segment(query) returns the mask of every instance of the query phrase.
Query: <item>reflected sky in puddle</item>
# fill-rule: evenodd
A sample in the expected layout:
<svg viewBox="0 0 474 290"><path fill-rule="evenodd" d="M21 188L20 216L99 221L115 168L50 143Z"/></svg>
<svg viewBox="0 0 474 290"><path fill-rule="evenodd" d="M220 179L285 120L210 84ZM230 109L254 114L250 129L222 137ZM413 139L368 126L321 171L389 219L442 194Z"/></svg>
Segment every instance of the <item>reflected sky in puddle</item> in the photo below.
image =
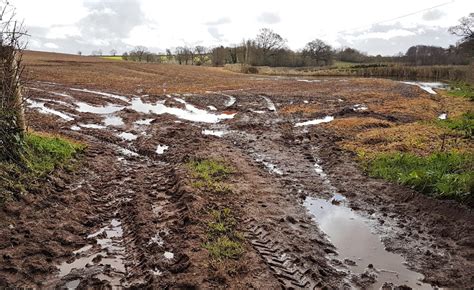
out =
<svg viewBox="0 0 474 290"><path fill-rule="evenodd" d="M369 264L373 264L378 276L377 282L372 285L371 289L378 289L382 286L384 282L391 282L397 285L407 285L417 289L432 289L429 285L421 283L422 275L410 270L405 266L403 257L397 254L386 251L384 246L377 235L371 232L370 220L367 219L357 214L350 209L335 202L309 197L307 197L303 204L313 216L320 228L328 237L328 238L337 249L340 260L349 259L357 263L352 266L348 266L351 272L359 274L363 273Z"/></svg>
<svg viewBox="0 0 474 290"><path fill-rule="evenodd" d="M93 106L83 102L77 102L76 105L78 107L76 111L85 113L104 114L111 114L119 111L123 109L125 107L112 104L109 104L105 106Z"/></svg>
<svg viewBox="0 0 474 290"><path fill-rule="evenodd" d="M50 114L55 115L65 120L66 121L70 121L74 120L74 118L66 114L53 109L51 109L45 106L45 103L41 102L37 102L30 99L28 99L27 102L29 107L32 108L37 109L42 113L46 114Z"/></svg>
<svg viewBox="0 0 474 290"><path fill-rule="evenodd" d="M222 137L226 132L222 130L212 130L204 129L206 130L202 130L202 134L205 135L209 135L218 137Z"/></svg>
<svg viewBox="0 0 474 290"><path fill-rule="evenodd" d="M89 93L99 95L108 97L121 100L122 101L127 102L129 101L127 97L109 93L101 92L87 89L83 89L71 88L72 91L76 91Z"/></svg>
<svg viewBox="0 0 474 290"><path fill-rule="evenodd" d="M132 141L137 139L138 137L138 136L132 133L125 132L121 132L123 133L118 134L119 137L127 141Z"/></svg>
<svg viewBox="0 0 474 290"><path fill-rule="evenodd" d="M121 117L117 116L109 115L111 116L106 116L103 121L103 123L107 126L123 126L124 124L123 120Z"/></svg>
<svg viewBox="0 0 474 290"><path fill-rule="evenodd" d="M160 155L164 153L164 151L165 151L170 147L166 145L158 145L156 150L155 152Z"/></svg>
<svg viewBox="0 0 474 290"><path fill-rule="evenodd" d="M443 89L447 87L447 84L446 84L439 82L427 82L407 81L403 81L402 83L406 84L413 85L417 86L429 93L432 94L437 94L435 90L434 92L434 89Z"/></svg>
<svg viewBox="0 0 474 290"><path fill-rule="evenodd" d="M139 125L150 125L151 123L154 119L141 119L143 120L138 120L134 122L134 124Z"/></svg>
<svg viewBox="0 0 474 290"><path fill-rule="evenodd" d="M327 116L321 119L317 119L304 122L296 123L295 126L296 127L311 125L316 125L318 124L330 122L334 120L334 117L330 116Z"/></svg>
<svg viewBox="0 0 474 290"><path fill-rule="evenodd" d="M178 108L172 107L168 107L163 104L158 103L156 104L144 103L140 98L134 98L131 103L130 108L138 112L145 113L153 113L158 115L167 113L175 116L181 119L197 122L216 123L222 120L227 119L232 119L235 114L216 114L210 113L205 110L199 109L181 99L175 98L181 103L185 104L185 109Z"/></svg>

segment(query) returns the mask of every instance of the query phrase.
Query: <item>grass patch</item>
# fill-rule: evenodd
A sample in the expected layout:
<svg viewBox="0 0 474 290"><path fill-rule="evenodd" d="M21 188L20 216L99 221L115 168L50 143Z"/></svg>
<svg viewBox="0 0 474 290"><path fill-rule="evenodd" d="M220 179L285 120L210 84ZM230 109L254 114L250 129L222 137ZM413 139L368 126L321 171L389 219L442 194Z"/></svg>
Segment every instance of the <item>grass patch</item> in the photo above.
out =
<svg viewBox="0 0 474 290"><path fill-rule="evenodd" d="M243 254L244 250L242 243L244 239L243 235L236 230L237 223L229 208L225 208L222 210L212 210L210 213L211 221L209 221L207 225L208 237L208 242L202 246L209 251L210 258L220 261L227 259L238 259Z"/></svg>
<svg viewBox="0 0 474 290"><path fill-rule="evenodd" d="M102 56L101 58L109 60L121 61L123 60L122 56Z"/></svg>
<svg viewBox="0 0 474 290"><path fill-rule="evenodd" d="M12 163L4 162L0 162L0 205L8 200L29 192L34 192L41 186L41 182L38 182L39 179L45 177L57 168L67 168L70 164L70 160L78 153L84 150L86 146L57 136L29 132L25 137L25 148L24 159L26 166L24 167Z"/></svg>
<svg viewBox="0 0 474 290"><path fill-rule="evenodd" d="M440 126L451 129L452 130L459 131L467 138L471 138L473 137L474 127L474 113L472 112L467 112L458 117L454 118L449 118L445 120L438 120L437 122Z"/></svg>
<svg viewBox="0 0 474 290"><path fill-rule="evenodd" d="M384 154L377 155L370 160L364 162L366 171L373 177L378 177L412 187L416 190L428 195L438 198L445 199L454 199L472 205L474 201L473 193L474 189L474 154L454 152L448 153L435 153L425 157L422 157L411 154L398 153Z"/></svg>
<svg viewBox="0 0 474 290"><path fill-rule="evenodd" d="M196 180L191 183L192 186L196 188L204 188L209 190L215 193L219 193L226 194L232 192L232 187L228 184L223 181L233 172L232 168L220 161L216 160L206 159L201 160L197 160L189 161L187 164L188 169L192 172L193 176Z"/></svg>
<svg viewBox="0 0 474 290"><path fill-rule="evenodd" d="M467 83L459 82L451 84L449 89L447 92L448 96L463 97L469 99L470 101L474 101L474 87Z"/></svg>

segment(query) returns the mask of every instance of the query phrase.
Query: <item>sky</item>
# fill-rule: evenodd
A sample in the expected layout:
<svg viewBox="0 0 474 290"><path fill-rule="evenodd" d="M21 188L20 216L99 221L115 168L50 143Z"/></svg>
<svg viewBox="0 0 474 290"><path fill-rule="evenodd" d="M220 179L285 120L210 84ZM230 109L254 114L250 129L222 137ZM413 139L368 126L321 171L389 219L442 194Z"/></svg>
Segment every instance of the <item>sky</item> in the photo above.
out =
<svg viewBox="0 0 474 290"><path fill-rule="evenodd" d="M166 48L174 49L179 46L189 46L202 45L208 47L239 44L243 39L255 38L261 28L270 28L287 40L287 47L296 50L302 49L306 43L315 39L321 39L336 48L349 46L370 54L393 55L407 50L410 46L420 44L447 47L460 39L446 32L449 27L457 24L459 19L474 11L474 0L400 0L394 1L370 0L292 0L242 0L238 1L212 0L191 1L127 0L11 0L10 3L16 7L18 20L23 20L29 34L28 49L46 51L89 54L100 49L106 55L113 49L120 54L137 46L146 46L152 52L164 52Z"/></svg>

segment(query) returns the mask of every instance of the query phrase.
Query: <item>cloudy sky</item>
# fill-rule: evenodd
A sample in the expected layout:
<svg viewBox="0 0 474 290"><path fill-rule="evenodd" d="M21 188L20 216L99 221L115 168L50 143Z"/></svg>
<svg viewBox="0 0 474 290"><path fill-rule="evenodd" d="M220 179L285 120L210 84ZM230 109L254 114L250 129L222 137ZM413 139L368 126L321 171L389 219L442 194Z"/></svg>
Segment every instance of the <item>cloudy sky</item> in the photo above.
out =
<svg viewBox="0 0 474 290"><path fill-rule="evenodd" d="M218 44L229 45L238 43L243 39L254 38L260 28L265 27L271 28L285 38L289 47L293 49L301 49L308 42L316 38L322 39L335 47L350 46L371 54L393 55L415 44L426 44L446 47L459 39L447 33L447 28L458 23L458 19L474 11L474 0L399 0L395 1L365 0L332 0L328 1L318 0L259 0L222 1L212 0L190 1L122 0L12 0L11 2L17 9L18 17L24 20L30 36L28 49L37 50L89 54L94 50L101 49L106 55L112 48L121 53L138 45L148 46L151 51L161 52L168 48L187 45L192 46L196 45L213 46Z"/></svg>

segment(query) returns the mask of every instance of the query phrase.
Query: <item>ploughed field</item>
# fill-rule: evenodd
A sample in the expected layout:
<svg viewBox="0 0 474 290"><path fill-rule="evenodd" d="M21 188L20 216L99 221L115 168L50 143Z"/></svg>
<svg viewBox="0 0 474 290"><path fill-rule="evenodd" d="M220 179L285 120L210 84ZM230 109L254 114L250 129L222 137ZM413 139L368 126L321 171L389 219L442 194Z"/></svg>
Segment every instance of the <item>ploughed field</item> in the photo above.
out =
<svg viewBox="0 0 474 290"><path fill-rule="evenodd" d="M25 54L29 79L27 85L27 116L30 129L64 136L88 145L73 170L55 170L37 191L5 204L1 211L0 285L34 287L109 287L204 288L215 287L271 289L351 288L389 289L403 285L416 289L430 289L434 287L471 287L474 283L474 218L471 207L451 200L434 199L404 186L366 176L356 160L358 152L411 152L423 155L439 150L439 146L472 152L472 142L459 138L448 142L430 123L441 115L455 116L471 105L467 100L446 97L441 90L384 79L266 77L236 74L217 68L132 63L36 52Z"/></svg>

